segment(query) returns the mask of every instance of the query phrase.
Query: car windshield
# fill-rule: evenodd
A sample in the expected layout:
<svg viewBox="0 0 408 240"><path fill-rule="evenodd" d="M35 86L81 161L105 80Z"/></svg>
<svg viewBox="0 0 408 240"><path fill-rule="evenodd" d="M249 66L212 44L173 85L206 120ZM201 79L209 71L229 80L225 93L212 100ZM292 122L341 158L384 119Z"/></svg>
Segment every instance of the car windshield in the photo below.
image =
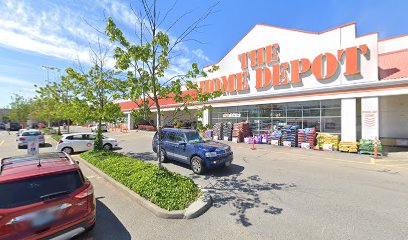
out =
<svg viewBox="0 0 408 240"><path fill-rule="evenodd" d="M185 135L186 133L187 142L190 143L200 143L204 142L204 139L198 134L200 133L194 132L186 132Z"/></svg>

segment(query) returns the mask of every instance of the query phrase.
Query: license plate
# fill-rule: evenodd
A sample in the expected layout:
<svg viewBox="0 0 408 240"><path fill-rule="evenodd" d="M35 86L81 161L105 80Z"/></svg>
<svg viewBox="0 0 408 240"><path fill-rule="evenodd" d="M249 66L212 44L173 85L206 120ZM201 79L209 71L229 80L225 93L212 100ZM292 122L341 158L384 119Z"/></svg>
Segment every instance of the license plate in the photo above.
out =
<svg viewBox="0 0 408 240"><path fill-rule="evenodd" d="M55 220L55 216L52 214L48 214L40 216L39 216L32 220L32 227L40 227L48 224L54 221Z"/></svg>

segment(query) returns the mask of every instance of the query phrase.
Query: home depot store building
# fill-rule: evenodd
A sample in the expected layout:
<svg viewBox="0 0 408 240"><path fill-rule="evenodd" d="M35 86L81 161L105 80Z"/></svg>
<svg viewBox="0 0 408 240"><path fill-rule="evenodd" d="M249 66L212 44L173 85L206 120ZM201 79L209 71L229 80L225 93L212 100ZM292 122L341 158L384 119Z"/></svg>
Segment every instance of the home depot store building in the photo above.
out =
<svg viewBox="0 0 408 240"><path fill-rule="evenodd" d="M224 95L209 102L214 109L206 112L202 120L206 124L228 121L237 122L246 121L251 123L252 129L255 133L262 133L274 126L297 125L301 128L316 127L318 131L341 134L342 141L354 141L360 139L373 139L380 136L387 145L408 145L408 35L379 40L378 33L356 36L356 23L351 23L319 33L308 32L263 25L257 25L217 63L219 70L209 74L206 78L198 79L198 83L203 91L222 90ZM173 100L163 100L163 108L169 115L177 104ZM120 102L123 111L128 114L135 106L132 102ZM128 118L129 127L132 127L132 120L129 113ZM196 104L197 108L203 104ZM182 117L188 119L187 115Z"/></svg>

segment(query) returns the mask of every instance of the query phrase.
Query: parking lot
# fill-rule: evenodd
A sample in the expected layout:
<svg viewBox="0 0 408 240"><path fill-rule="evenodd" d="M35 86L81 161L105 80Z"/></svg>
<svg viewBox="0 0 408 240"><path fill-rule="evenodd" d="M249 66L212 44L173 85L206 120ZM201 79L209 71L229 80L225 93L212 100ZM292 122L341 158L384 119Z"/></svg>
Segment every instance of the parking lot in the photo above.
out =
<svg viewBox="0 0 408 240"><path fill-rule="evenodd" d="M257 150L251 150L248 144L231 144L234 154L234 162L229 168L212 171L200 176L194 174L187 166L170 162L164 164L168 169L193 178L196 183L210 192L214 200L212 208L199 218L191 220L169 220L157 218L144 208L133 202L131 198L105 181L91 170L80 164L84 172L94 184L97 198L97 225L93 232L79 237L79 239L406 239L407 234L408 214L407 202L408 198L408 158L384 158L372 163L367 155L321 152L308 150L256 145ZM151 145L152 133L130 131L130 133L111 132L106 134L118 140L121 149L115 150L155 164ZM16 150L15 135L2 131L0 135L0 157L23 154L25 149ZM56 143L48 137L48 145L39 152L52 151ZM72 131L90 131L89 129L75 128Z"/></svg>

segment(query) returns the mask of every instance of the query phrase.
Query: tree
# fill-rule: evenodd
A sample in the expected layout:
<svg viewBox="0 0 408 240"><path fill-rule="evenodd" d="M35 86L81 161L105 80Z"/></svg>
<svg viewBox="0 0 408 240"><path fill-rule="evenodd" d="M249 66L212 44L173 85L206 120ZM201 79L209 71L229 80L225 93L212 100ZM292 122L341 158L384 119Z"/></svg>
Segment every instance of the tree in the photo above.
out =
<svg viewBox="0 0 408 240"><path fill-rule="evenodd" d="M30 116L32 108L33 103L32 99L26 98L24 98L24 96L18 94L14 94L11 98L12 98L12 102L10 104L10 108L11 108L10 112L7 116L13 121L26 121L32 116Z"/></svg>
<svg viewBox="0 0 408 240"><path fill-rule="evenodd" d="M61 85L69 89L73 96L70 102L71 111L75 112L75 116L72 116L77 122L84 123L88 121L94 121L98 123L97 137L94 146L94 150L100 150L103 148L102 141L102 137L101 122L116 122L119 118L123 118L124 116L118 105L112 101L120 97L118 93L123 85L122 80L114 76L117 74L114 70L107 68L107 55L109 51L107 48L105 50L99 43L97 50L91 49L91 58L93 65L86 73L74 70L73 68L67 68L66 70L67 76L62 79Z"/></svg>
<svg viewBox="0 0 408 240"><path fill-rule="evenodd" d="M69 131L69 119L71 119L75 116L76 112L71 112L72 106L71 101L73 97L70 93L70 89L66 85L55 82L48 82L46 85L41 87L37 86L37 94L35 98L35 104L36 114L37 118L42 119L46 121L58 121L58 133L61 134L60 128L60 124L62 120L68 119L68 133ZM61 80L65 78L65 76L61 76Z"/></svg>
<svg viewBox="0 0 408 240"><path fill-rule="evenodd" d="M108 18L105 31L111 41L119 45L115 49L114 57L116 61L116 68L122 71L127 71L127 83L129 91L125 96L135 101L139 101L138 108L133 111L142 115L150 114L150 108L154 105L156 109L156 125L158 133L158 140L157 153L158 167L161 168L161 144L162 118L160 99L166 99L171 98L179 104L175 109L175 112L189 111L189 107L196 103L204 103L213 98L220 96L222 92L206 93L201 91L198 86L193 80L200 76L206 76L206 72L199 69L197 64L193 63L190 69L184 74L179 74L169 78L165 78L165 73L171 65L172 54L176 47L184 41L193 32L199 29L204 21L214 11L214 6L210 7L206 13L188 26L185 29L177 38L170 40L168 33L160 28L161 23L166 20L167 16L172 9L168 10L164 17L160 18L158 13L156 0L151 4L146 0L141 0L141 7L144 11L138 13L132 8L135 17L139 25L138 31L134 31L138 40L137 42L132 42L127 39L122 32L115 24L111 17ZM168 31L182 19L183 15L170 24ZM210 106L204 106L198 111L198 115L202 115L203 111ZM214 71L218 68L215 66L208 71Z"/></svg>

